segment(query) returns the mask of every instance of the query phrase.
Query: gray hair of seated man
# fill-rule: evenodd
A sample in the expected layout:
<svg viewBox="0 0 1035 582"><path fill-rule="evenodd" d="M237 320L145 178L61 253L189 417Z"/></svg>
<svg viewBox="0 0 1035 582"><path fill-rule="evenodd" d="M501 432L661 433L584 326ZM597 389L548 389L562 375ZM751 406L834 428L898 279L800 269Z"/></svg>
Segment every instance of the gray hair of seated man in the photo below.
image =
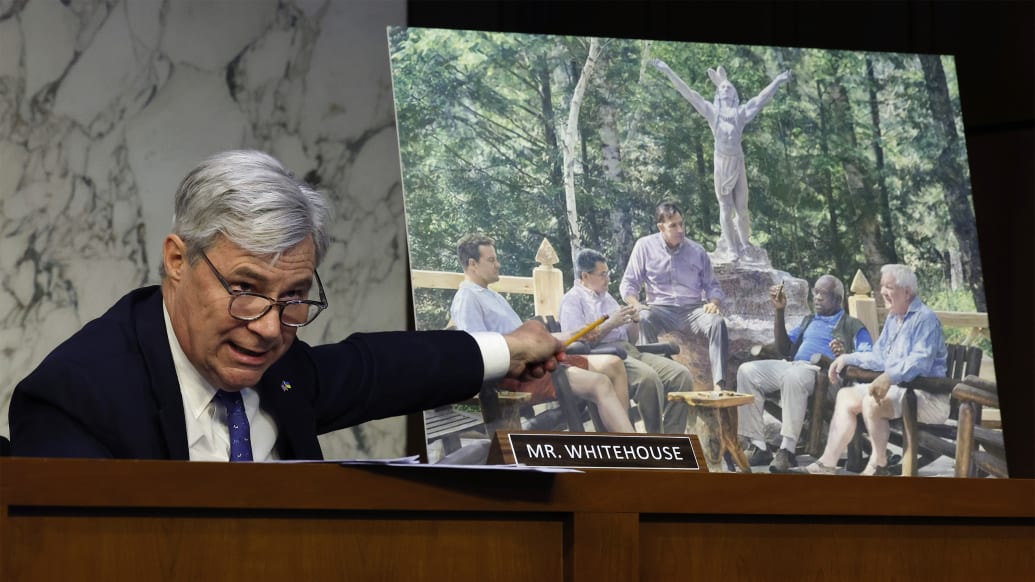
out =
<svg viewBox="0 0 1035 582"><path fill-rule="evenodd" d="M906 289L913 296L917 295L917 279L915 273L910 267L900 264L886 264L881 267L881 277L890 276L898 287Z"/></svg>
<svg viewBox="0 0 1035 582"><path fill-rule="evenodd" d="M595 269L598 262L606 262L605 257L598 251L591 249L583 249L577 253L575 261L575 278L580 280L582 273L590 273Z"/></svg>
<svg viewBox="0 0 1035 582"><path fill-rule="evenodd" d="M221 236L251 254L275 258L311 236L315 245L317 265L321 262L329 245L328 227L331 215L328 203L324 196L297 178L277 160L268 154L253 150L235 150L219 153L207 158L187 174L176 193L174 205L173 232L185 240L189 262L194 265L202 253L211 248Z"/></svg>

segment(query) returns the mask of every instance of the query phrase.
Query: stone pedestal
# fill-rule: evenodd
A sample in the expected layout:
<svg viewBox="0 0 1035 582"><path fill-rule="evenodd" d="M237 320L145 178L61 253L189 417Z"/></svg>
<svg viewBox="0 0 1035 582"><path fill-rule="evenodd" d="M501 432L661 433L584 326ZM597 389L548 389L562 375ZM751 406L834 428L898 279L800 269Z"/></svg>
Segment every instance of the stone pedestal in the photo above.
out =
<svg viewBox="0 0 1035 582"><path fill-rule="evenodd" d="M809 282L795 278L785 272L766 266L753 266L742 261L738 262L721 262L714 265L716 275L726 296L720 307L726 320L730 343L730 357L726 374L728 390L736 390L736 371L741 363L752 358L750 351L753 346L773 342L773 321L775 313L769 295L769 287L783 283L788 302L785 314L787 329L792 329L811 311L808 304ZM659 341L669 341L678 344L682 350L673 358L690 369L695 390L711 390L712 386L707 339L704 335L688 336L676 331L659 335Z"/></svg>

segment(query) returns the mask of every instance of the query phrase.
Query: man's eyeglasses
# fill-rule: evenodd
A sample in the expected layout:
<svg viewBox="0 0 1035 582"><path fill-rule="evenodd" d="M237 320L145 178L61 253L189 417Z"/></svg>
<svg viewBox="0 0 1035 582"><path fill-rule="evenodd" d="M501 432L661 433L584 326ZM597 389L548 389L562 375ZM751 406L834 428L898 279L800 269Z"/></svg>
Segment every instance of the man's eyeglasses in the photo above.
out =
<svg viewBox="0 0 1035 582"><path fill-rule="evenodd" d="M314 270L315 277L319 291L319 301L305 300L276 300L263 295L246 291L234 290L209 259L203 251L201 255L221 284L231 297L228 307L229 313L233 318L243 321L252 321L260 319L267 314L269 310L275 306L279 308L279 318L282 325L296 328L304 326L312 322L328 305L324 289L318 273Z"/></svg>

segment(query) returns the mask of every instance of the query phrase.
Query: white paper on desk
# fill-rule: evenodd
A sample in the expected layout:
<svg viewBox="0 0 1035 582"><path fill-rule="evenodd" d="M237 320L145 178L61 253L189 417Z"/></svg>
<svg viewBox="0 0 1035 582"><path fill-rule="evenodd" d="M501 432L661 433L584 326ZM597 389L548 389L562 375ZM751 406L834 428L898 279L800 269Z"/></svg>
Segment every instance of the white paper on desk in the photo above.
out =
<svg viewBox="0 0 1035 582"><path fill-rule="evenodd" d="M385 459L305 460L289 460L271 461L271 463L290 464L337 464L343 466L386 466L431 469L466 470L531 472L542 473L582 473L583 471L576 469L557 467L539 467L519 465L468 465L428 464L420 463L418 454L413 456Z"/></svg>
<svg viewBox="0 0 1035 582"><path fill-rule="evenodd" d="M584 473L581 470L561 467L541 467L509 464L499 465L463 465L441 464L413 464L406 467L433 469L439 468L453 470L467 470L500 471L534 472L541 473Z"/></svg>
<svg viewBox="0 0 1035 582"><path fill-rule="evenodd" d="M419 464L419 455L387 459L339 459L317 460L286 460L268 461L272 463L287 464L323 464L356 465L410 465Z"/></svg>

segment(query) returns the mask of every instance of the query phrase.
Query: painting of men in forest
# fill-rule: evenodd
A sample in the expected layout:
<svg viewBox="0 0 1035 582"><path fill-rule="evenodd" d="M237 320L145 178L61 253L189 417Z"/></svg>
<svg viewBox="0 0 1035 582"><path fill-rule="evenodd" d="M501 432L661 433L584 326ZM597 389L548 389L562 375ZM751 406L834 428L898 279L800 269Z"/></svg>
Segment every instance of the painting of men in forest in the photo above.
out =
<svg viewBox="0 0 1035 582"><path fill-rule="evenodd" d="M787 326L794 326L813 311L808 302L809 283L828 273L846 283L846 295L868 295L883 314L883 299L875 293L882 264L910 264L929 307L943 318L947 342L977 344L988 358L995 357L990 341L954 61L947 56L513 34L472 31L393 28L389 38L406 210L415 320L419 329L444 327L458 276L454 258L444 250L466 232L480 231L501 241L496 251L507 258L507 299L520 314L546 304L531 293L534 269L558 268L564 291L574 284L573 258L581 249L594 248L609 258L611 272L624 273L637 240L658 230L652 210L665 199L681 206L686 237L700 242L711 258L724 296L719 307L729 326L730 355L726 370L709 372L706 345L703 360L686 364L711 389L710 377L734 378L753 346L773 341L771 286L785 283ZM733 108L733 81L738 94L756 96L738 107L751 109L726 128L700 110L716 106L690 88L715 86ZM537 265L536 253L544 239L560 251L557 265ZM978 314L956 325L951 313ZM871 336L879 336L882 316L874 319ZM617 280L607 292L619 296Z"/></svg>

